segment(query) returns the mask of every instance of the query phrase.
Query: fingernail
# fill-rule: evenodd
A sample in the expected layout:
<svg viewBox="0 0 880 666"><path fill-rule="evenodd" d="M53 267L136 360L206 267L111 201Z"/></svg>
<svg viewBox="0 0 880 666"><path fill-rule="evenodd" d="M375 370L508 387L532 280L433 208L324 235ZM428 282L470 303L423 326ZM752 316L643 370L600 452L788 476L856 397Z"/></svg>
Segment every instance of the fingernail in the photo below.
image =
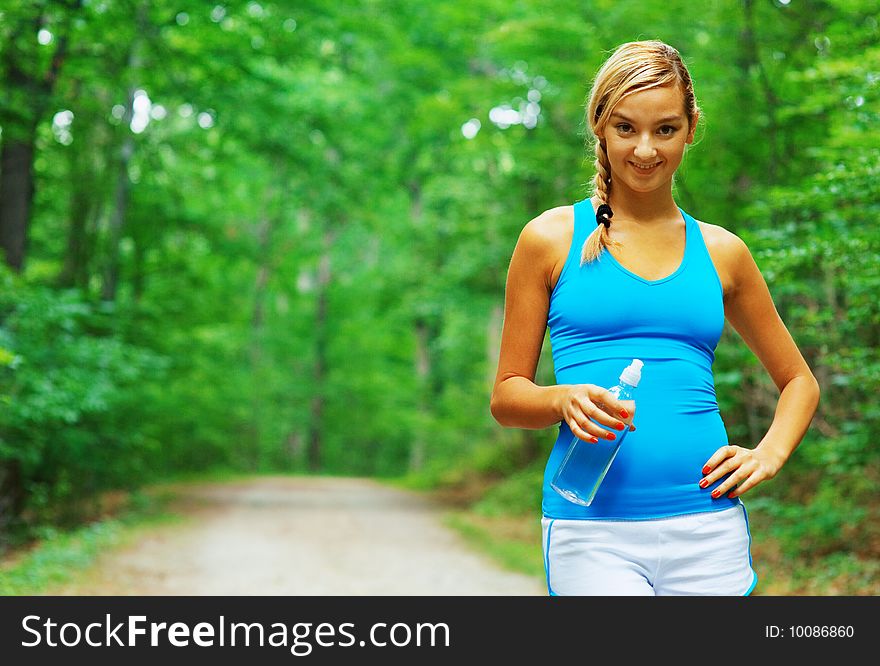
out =
<svg viewBox="0 0 880 666"><path fill-rule="evenodd" d="M594 437L593 437L588 440L592 443L598 443L598 438Z"/></svg>
<svg viewBox="0 0 880 666"><path fill-rule="evenodd" d="M721 495L720 494L719 490L715 489L711 494L711 497L716 498L717 498Z"/></svg>
<svg viewBox="0 0 880 666"><path fill-rule="evenodd" d="M621 417L626 418L629 416L627 411L625 410L621 410L619 413Z"/></svg>
<svg viewBox="0 0 880 666"><path fill-rule="evenodd" d="M699 482L699 486L702 488L706 488L709 484L707 479L703 479Z"/></svg>
<svg viewBox="0 0 880 666"><path fill-rule="evenodd" d="M609 432L607 434L607 438L608 440L612 440L616 439L616 437L613 433Z"/></svg>
<svg viewBox="0 0 880 666"><path fill-rule="evenodd" d="M709 465L705 465L702 470L702 472L704 475L709 473L711 469Z"/></svg>
<svg viewBox="0 0 880 666"><path fill-rule="evenodd" d="M625 424L619 423L614 426L616 430L623 430L626 428Z"/></svg>

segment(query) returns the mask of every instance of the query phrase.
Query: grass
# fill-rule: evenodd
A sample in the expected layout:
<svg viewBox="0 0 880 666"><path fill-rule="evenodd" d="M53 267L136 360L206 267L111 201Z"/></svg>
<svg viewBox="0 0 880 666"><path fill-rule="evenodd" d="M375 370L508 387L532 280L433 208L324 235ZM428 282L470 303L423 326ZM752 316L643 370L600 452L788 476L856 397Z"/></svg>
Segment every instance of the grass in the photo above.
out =
<svg viewBox="0 0 880 666"><path fill-rule="evenodd" d="M33 540L27 545L17 549L0 560L0 596L17 596L46 594L49 589L69 582L92 565L100 554L110 548L126 544L138 538L143 530L159 525L175 524L181 522L181 517L166 510L175 495L171 492L159 489L151 492L140 491L127 494L123 500L118 499L119 493L113 493L114 512L112 517L105 516L73 529L64 531L53 527L44 526L37 529Z"/></svg>
<svg viewBox="0 0 880 666"><path fill-rule="evenodd" d="M752 549L753 565L760 578L754 594L772 596L875 596L880 594L880 566L874 533L877 528L876 521L869 517L877 511L856 514L859 520L832 523L836 529L830 529L829 522L810 518L815 508L795 504L762 502L746 498L752 537ZM839 513L840 509L829 509L830 514Z"/></svg>
<svg viewBox="0 0 880 666"><path fill-rule="evenodd" d="M504 569L534 577L539 580L543 580L545 576L541 546L541 531L540 522L531 517L515 516L501 516L489 517L466 511L455 511L446 515L444 523L462 535L469 544L488 555Z"/></svg>

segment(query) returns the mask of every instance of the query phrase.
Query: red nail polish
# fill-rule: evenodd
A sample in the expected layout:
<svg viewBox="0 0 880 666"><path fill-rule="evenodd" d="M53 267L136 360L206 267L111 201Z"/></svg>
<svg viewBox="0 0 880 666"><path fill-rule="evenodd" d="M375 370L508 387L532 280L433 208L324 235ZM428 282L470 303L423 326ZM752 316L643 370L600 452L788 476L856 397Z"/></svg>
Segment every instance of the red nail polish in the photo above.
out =
<svg viewBox="0 0 880 666"><path fill-rule="evenodd" d="M699 482L699 486L702 488L706 488L709 484L707 480L705 479L704 479Z"/></svg>
<svg viewBox="0 0 880 666"><path fill-rule="evenodd" d="M608 440L612 440L616 439L616 437L613 433L609 432L607 434L607 438Z"/></svg>
<svg viewBox="0 0 880 666"><path fill-rule="evenodd" d="M628 412L625 410L621 410L619 413L622 418L628 418Z"/></svg>
<svg viewBox="0 0 880 666"><path fill-rule="evenodd" d="M704 475L709 473L711 469L709 466L710 465L705 465L702 470L702 472Z"/></svg>
<svg viewBox="0 0 880 666"><path fill-rule="evenodd" d="M618 430L623 430L627 427L624 424L620 423L613 426Z"/></svg>
<svg viewBox="0 0 880 666"><path fill-rule="evenodd" d="M716 498L720 497L720 493L717 489L711 493L711 497Z"/></svg>

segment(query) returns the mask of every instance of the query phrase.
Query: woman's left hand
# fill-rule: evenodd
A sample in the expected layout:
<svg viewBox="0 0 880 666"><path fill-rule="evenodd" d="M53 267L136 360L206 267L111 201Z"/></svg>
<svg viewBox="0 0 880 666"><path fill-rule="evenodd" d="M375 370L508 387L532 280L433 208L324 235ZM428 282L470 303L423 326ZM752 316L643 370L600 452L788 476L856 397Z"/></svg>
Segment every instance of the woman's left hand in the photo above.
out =
<svg viewBox="0 0 880 666"><path fill-rule="evenodd" d="M717 499L730 490L728 497L733 498L740 496L763 481L773 478L782 466L776 457L759 447L749 449L734 445L727 445L718 449L710 458L702 469L703 477L699 483L701 488L707 488L726 475L730 475L712 493L712 497Z"/></svg>

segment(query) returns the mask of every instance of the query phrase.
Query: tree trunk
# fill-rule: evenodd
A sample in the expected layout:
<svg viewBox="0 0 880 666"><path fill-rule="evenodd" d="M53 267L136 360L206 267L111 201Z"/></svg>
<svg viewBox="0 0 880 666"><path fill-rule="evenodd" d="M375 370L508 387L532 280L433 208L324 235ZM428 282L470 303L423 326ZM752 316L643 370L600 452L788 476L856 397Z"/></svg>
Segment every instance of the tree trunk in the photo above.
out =
<svg viewBox="0 0 880 666"><path fill-rule="evenodd" d="M766 131L763 136L768 145L768 159L765 166L766 172L766 185L774 185L777 180L777 166L781 161L778 154L778 132L777 109L779 105L779 99L774 90L761 60L756 33L754 13L754 0L743 0L744 26L741 35L741 44L744 50L742 67L745 77L753 66L758 73L760 89L763 95L768 124Z"/></svg>
<svg viewBox="0 0 880 666"><path fill-rule="evenodd" d="M127 101L120 129L124 134L117 165L117 180L113 200L114 206L110 216L106 261L102 289L102 299L106 301L115 301L118 289L121 270L120 265L120 243L122 239L130 200L131 184L129 173L129 167L135 148L134 137L130 127L134 114L133 106L136 92L136 78L142 65L142 59L140 54L142 38L133 40L129 47L126 66L126 74L131 82L128 89ZM149 26L147 3L142 1L137 4L136 24L140 35L146 34Z"/></svg>
<svg viewBox="0 0 880 666"><path fill-rule="evenodd" d="M94 250L94 230L92 222L97 210L99 197L98 174L100 169L95 153L100 152L96 148L104 143L100 141L100 133L91 127L79 127L75 141L66 149L68 160L68 176L71 182L77 183L70 193L69 222L63 265L57 280L58 285L62 287L77 287L85 292L89 288L90 268ZM76 96L82 95L82 81L76 81L74 87ZM84 125L96 122L95 118L85 118Z"/></svg>
<svg viewBox="0 0 880 666"><path fill-rule="evenodd" d="M88 236L88 221L90 214L90 198L93 193L86 188L76 187L71 194L70 216L67 240L63 267L58 279L59 285L63 287L78 287L85 289L88 283L89 245Z"/></svg>
<svg viewBox="0 0 880 666"><path fill-rule="evenodd" d="M429 331L424 321L418 319L415 323L416 350L415 367L419 390L418 410L422 418L418 420L419 424L427 423L429 415L430 369L430 357L428 348L429 342ZM409 471L418 471L422 469L425 463L427 450L426 431L425 427L417 427L413 436L409 458Z"/></svg>
<svg viewBox="0 0 880 666"><path fill-rule="evenodd" d="M65 20L57 31L57 45L44 72L34 70L36 42L32 39L43 20L44 5L38 3L32 6L33 14L15 26L8 36L8 44L0 78L4 83L5 95L15 91L32 102L30 108L16 109L14 114L4 114L0 119L0 124L3 128L3 139L0 151L0 246L6 262L14 271L21 272L24 268L29 227L35 191L33 166L36 131L50 105L50 99L68 51L68 31L71 20L82 6L82 0L77 0L67 5Z"/></svg>
<svg viewBox="0 0 880 666"><path fill-rule="evenodd" d="M133 252L132 289L133 299L135 303L140 303L142 299L146 286L145 259L145 242L143 238L135 237L134 240Z"/></svg>
<svg viewBox="0 0 880 666"><path fill-rule="evenodd" d="M757 378L755 372L750 369L744 373L744 378L743 385L745 389L744 394L744 407L746 414L746 419L749 435L749 447L755 446L762 438L764 433L762 429L759 414L760 406L758 403L758 392L756 384Z"/></svg>
<svg viewBox="0 0 880 666"><path fill-rule="evenodd" d="M34 193L33 162L34 156L34 135L22 140L4 140L0 157L0 243L5 254L5 261L15 272L21 272L24 266L28 229Z"/></svg>
<svg viewBox="0 0 880 666"><path fill-rule="evenodd" d="M254 301L251 322L250 362L252 375L256 380L254 384L252 410L252 446L249 464L252 470L259 469L264 413L263 409L264 393L260 390L263 385L261 380L264 355L265 304L267 288L271 274L270 257L270 244L272 232L272 223L265 215L257 227L257 236L259 263L256 274L254 286Z"/></svg>
<svg viewBox="0 0 880 666"><path fill-rule="evenodd" d="M8 545L7 540L10 527L18 520L24 507L25 494L21 470L20 461L16 459L0 461L0 556L5 551Z"/></svg>
<svg viewBox="0 0 880 666"><path fill-rule="evenodd" d="M118 291L120 271L120 243L123 236L123 232L130 196L131 183L129 175L129 165L134 152L134 140L129 127L133 116L134 88L130 88L125 112L123 118L123 129L125 135L120 151L117 166L117 180L115 189L113 209L110 216L106 260L102 290L102 299L106 301L114 301Z"/></svg>
<svg viewBox="0 0 880 666"><path fill-rule="evenodd" d="M423 424L429 423L432 397L430 343L431 337L430 328L424 318L417 317L413 323L416 346L414 365L417 381L418 398L416 407L420 417L416 423ZM408 466L410 471L418 471L422 469L426 460L428 444L426 438L426 428L420 425L415 428L410 448ZM423 201L421 184L417 179L408 183L410 218L414 227L419 228L423 226Z"/></svg>
<svg viewBox="0 0 880 666"><path fill-rule="evenodd" d="M319 471L321 466L321 454L327 349L328 340L327 305L329 287L332 278L331 255L335 234L329 230L325 230L323 236L323 251L319 263L316 291L317 301L314 327L315 341L315 359L313 369L313 396L311 402L309 432L307 452L307 463L310 471L315 472Z"/></svg>

